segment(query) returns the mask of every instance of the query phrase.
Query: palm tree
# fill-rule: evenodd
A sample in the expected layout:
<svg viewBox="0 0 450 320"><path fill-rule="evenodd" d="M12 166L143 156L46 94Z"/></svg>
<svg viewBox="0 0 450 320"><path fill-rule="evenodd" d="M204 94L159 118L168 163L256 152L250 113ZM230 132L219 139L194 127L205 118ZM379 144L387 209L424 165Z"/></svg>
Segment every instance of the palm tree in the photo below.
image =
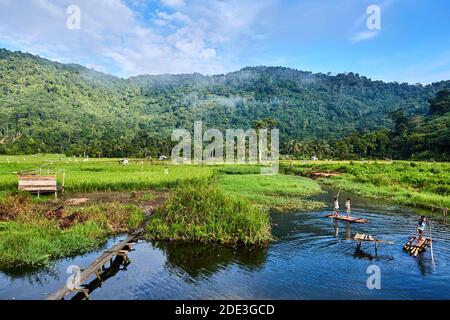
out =
<svg viewBox="0 0 450 320"><path fill-rule="evenodd" d="M287 150L290 155L294 156L298 156L302 153L303 149L303 144L300 142L294 139L289 141Z"/></svg>
<svg viewBox="0 0 450 320"><path fill-rule="evenodd" d="M257 138L259 142L259 133L261 129L273 129L276 127L277 123L276 119L271 118L263 118L265 119L256 120L253 125L253 129L255 129L257 133ZM258 158L260 164L262 161L262 154L260 146L258 144Z"/></svg>

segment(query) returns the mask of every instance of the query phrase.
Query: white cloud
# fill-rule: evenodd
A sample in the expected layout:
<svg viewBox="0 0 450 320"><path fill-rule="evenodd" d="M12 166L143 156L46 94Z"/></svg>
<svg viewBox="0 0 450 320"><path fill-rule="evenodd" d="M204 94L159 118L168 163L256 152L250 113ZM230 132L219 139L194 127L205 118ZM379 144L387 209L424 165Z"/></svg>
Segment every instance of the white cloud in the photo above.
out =
<svg viewBox="0 0 450 320"><path fill-rule="evenodd" d="M93 66L97 69L120 70L122 75L129 76L140 74L178 73L201 72L206 74L226 72L234 68L233 63L225 52L229 43L253 35L252 28L259 14L273 0L263 0L259 2L231 0L226 1L212 0L193 0L192 6L187 6L183 0L161 0L168 10L158 9L153 12L152 25L142 19L141 12L135 12L120 0L25 0L0 0L0 42L16 48L63 62L73 62ZM66 25L67 15L66 8L74 3L81 8L81 30L67 30ZM134 7L144 6L146 2L142 0L129 0Z"/></svg>
<svg viewBox="0 0 450 320"><path fill-rule="evenodd" d="M185 5L185 1L183 0L161 0L162 4L169 7L180 7Z"/></svg>
<svg viewBox="0 0 450 320"><path fill-rule="evenodd" d="M157 20L164 21L168 23L171 22L178 22L187 24L191 24L192 22L190 18L186 15L182 13L178 12L172 13L174 14L169 14L165 12L160 11L156 13L158 18Z"/></svg>
<svg viewBox="0 0 450 320"><path fill-rule="evenodd" d="M350 42L353 44L363 41L371 39L375 37L379 34L379 30L371 30L369 31L363 31L358 33L350 38Z"/></svg>

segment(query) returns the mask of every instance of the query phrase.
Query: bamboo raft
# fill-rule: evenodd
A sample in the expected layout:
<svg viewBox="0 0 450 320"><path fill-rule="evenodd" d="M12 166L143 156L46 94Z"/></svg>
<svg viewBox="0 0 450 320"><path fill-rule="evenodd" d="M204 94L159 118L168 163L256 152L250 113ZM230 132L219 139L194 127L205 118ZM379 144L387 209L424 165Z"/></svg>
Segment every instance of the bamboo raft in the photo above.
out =
<svg viewBox="0 0 450 320"><path fill-rule="evenodd" d="M404 246L403 249L404 251L409 253L412 256L416 257L424 252L425 252L426 248L430 246L431 244L431 238L423 237L419 239L417 236L412 236L407 242Z"/></svg>
<svg viewBox="0 0 450 320"><path fill-rule="evenodd" d="M365 224L369 223L369 221L365 219L361 218L353 217L342 216L342 215L331 214L326 216L328 218L332 218L332 219L344 221L352 223L358 223Z"/></svg>

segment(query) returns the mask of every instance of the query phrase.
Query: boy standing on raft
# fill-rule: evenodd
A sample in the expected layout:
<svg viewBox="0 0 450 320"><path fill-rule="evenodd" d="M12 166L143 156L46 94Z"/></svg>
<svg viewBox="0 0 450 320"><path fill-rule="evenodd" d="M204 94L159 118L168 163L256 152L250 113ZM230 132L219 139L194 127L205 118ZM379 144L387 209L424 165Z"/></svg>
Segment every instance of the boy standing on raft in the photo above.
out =
<svg viewBox="0 0 450 320"><path fill-rule="evenodd" d="M351 209L351 202L350 198L347 198L346 202L345 203L345 207L347 214L348 219L350 217Z"/></svg>
<svg viewBox="0 0 450 320"><path fill-rule="evenodd" d="M335 196L334 199L334 214L337 216L339 216L339 201L337 196Z"/></svg>
<svg viewBox="0 0 450 320"><path fill-rule="evenodd" d="M417 230L419 234L419 241L424 235L425 229L429 224L426 217L425 216L421 216L421 218L418 223L417 226Z"/></svg>

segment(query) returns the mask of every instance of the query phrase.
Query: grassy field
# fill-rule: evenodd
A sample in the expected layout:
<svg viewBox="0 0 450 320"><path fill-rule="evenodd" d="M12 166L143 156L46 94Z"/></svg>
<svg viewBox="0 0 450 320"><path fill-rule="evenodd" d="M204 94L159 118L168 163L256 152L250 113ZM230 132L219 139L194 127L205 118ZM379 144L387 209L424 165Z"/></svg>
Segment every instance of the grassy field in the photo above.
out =
<svg viewBox="0 0 450 320"><path fill-rule="evenodd" d="M124 204L114 202L83 207L74 207L61 209L57 208L52 208L42 203L33 202L30 197L22 195L10 195L0 202L0 269L16 268L21 266L32 267L38 267L47 266L55 259L86 252L96 248L105 242L108 236L121 232L127 232L140 226L144 218L144 212L134 205Z"/></svg>
<svg viewBox="0 0 450 320"><path fill-rule="evenodd" d="M339 175L323 181L337 188L350 191L363 196L386 199L399 204L428 209L436 209L436 207L450 207L450 163L415 162L403 161L391 162L387 161L355 162L351 161L329 162L324 161L318 162L284 162L281 167L282 172L289 174L309 176L312 172L319 172L338 173Z"/></svg>
<svg viewBox="0 0 450 320"><path fill-rule="evenodd" d="M239 173L240 174L221 174L218 178L220 188L227 193L235 197L243 197L251 202L264 208L278 211L311 210L324 207L325 203L303 199L307 196L315 193L319 193L322 191L318 183L310 179L300 177L281 175L267 176L263 175Z"/></svg>

